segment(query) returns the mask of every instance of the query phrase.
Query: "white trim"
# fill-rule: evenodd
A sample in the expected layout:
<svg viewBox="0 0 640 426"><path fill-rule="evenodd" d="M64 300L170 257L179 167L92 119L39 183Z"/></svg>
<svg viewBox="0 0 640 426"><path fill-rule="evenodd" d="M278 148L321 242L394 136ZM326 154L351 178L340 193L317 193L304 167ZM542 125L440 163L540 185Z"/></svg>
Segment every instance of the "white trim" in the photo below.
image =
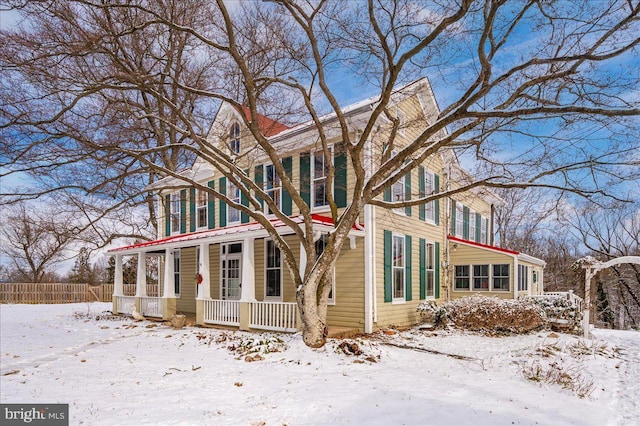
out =
<svg viewBox="0 0 640 426"><path fill-rule="evenodd" d="M170 221L170 232L169 236L176 235L180 235L181 219L182 221L181 212L181 190L177 190L179 191L174 191L170 193L169 209ZM177 214L177 228L178 229L174 230L173 225L173 215L174 217L173 205L175 201L174 196L176 197L178 207L176 212Z"/></svg>
<svg viewBox="0 0 640 426"><path fill-rule="evenodd" d="M269 195L269 191L273 191L277 190L279 194L277 205L279 210L282 209L282 183L280 178L273 163L269 162L261 165L262 169L263 183L262 181L263 191ZM273 167L274 176L276 176L278 181L278 186L271 190L267 189L267 173L266 171L269 166ZM268 217L275 217L275 213L269 213L269 207L266 202L263 202L263 213Z"/></svg>
<svg viewBox="0 0 640 426"><path fill-rule="evenodd" d="M233 226L241 224L242 214L240 210L228 204L226 206L226 227ZM224 194L225 193L227 197L232 201L237 200L237 204L241 204L242 198L242 193L239 187L238 187L232 182L227 178L225 184L226 185ZM232 185L236 188L238 196L231 198L228 190L231 184ZM238 219L233 221L230 220L230 214L231 210L237 211Z"/></svg>
<svg viewBox="0 0 640 426"><path fill-rule="evenodd" d="M208 229L209 223L208 224L209 214L209 195L208 191L205 191L195 187L195 215L196 231L199 231ZM204 207L205 215L205 222L204 226L199 226L198 220L199 218L199 210ZM204 206L200 206L199 204L199 196L202 192L205 197L205 201Z"/></svg>
<svg viewBox="0 0 640 426"><path fill-rule="evenodd" d="M406 272L407 264L406 241L406 236L403 234L392 232L391 257L391 280L392 290L392 304L400 303L406 303ZM402 242L402 264L401 268L403 273L402 277L403 277L402 281L403 297L395 297L395 284L395 270L401 267L394 265L394 246L396 239L397 236Z"/></svg>
<svg viewBox="0 0 640 426"><path fill-rule="evenodd" d="M328 211L331 209L328 203L319 206L315 206L315 191L314 184L316 180L315 175L315 156L317 153L321 153L323 157L323 162L327 159L324 156L324 149L318 149L310 151L310 174L309 178L310 186L310 204L311 212L316 213ZM334 145L329 145L328 150L330 151L331 163L332 166L335 166L335 154ZM326 174L324 175L325 183L325 192L327 188L326 181L328 178ZM335 189L332 182L331 188ZM324 166L327 167L327 165L323 163ZM335 172L334 177L335 179Z"/></svg>
<svg viewBox="0 0 640 426"><path fill-rule="evenodd" d="M279 290L280 296L267 296L267 276L268 268L267 264L268 254L267 246L269 242L273 243L276 250L280 251L271 238L265 238L263 246L264 256L263 267L264 271L263 282L263 301L276 301L283 302L283 293L284 289L283 286L282 255L280 252L280 264L279 268L280 272L280 277ZM275 270L275 267L270 269Z"/></svg>

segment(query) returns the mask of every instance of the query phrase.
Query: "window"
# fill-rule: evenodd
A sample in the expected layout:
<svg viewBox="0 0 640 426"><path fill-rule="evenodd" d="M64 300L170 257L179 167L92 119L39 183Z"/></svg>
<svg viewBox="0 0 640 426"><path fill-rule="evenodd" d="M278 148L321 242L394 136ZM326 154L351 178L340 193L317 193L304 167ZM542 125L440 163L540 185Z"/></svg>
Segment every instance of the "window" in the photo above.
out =
<svg viewBox="0 0 640 426"><path fill-rule="evenodd" d="M493 289L501 291L509 291L509 264L498 264L493 266Z"/></svg>
<svg viewBox="0 0 640 426"><path fill-rule="evenodd" d="M316 260L320 257L327 245L329 236L328 234L322 234L320 238L315 242ZM328 299L329 304L335 304L334 294L335 294L334 290L335 282L334 275L335 269L331 273L331 289L329 294Z"/></svg>
<svg viewBox="0 0 640 426"><path fill-rule="evenodd" d="M489 290L489 265L473 265L473 286L474 290Z"/></svg>
<svg viewBox="0 0 640 426"><path fill-rule="evenodd" d="M271 298L282 299L281 259L281 254L280 250L272 240L266 240L266 266L265 289L265 298Z"/></svg>
<svg viewBox="0 0 640 426"><path fill-rule="evenodd" d="M426 249L426 260L425 264L426 282L425 291L426 289L426 297L435 297L435 274L434 243L426 243L425 247Z"/></svg>
<svg viewBox="0 0 640 426"><path fill-rule="evenodd" d="M227 190L226 195L230 200L239 204L240 202L240 189L232 182L228 181L227 186ZM240 221L240 212L238 209L228 206L227 211L227 224L229 224Z"/></svg>
<svg viewBox="0 0 640 426"><path fill-rule="evenodd" d="M266 165L265 168L265 191L274 202L280 210L281 207L281 184L280 179L275 169L274 165ZM269 207L265 205L265 210L266 214L274 214Z"/></svg>
<svg viewBox="0 0 640 426"><path fill-rule="evenodd" d="M469 240L474 241L476 241L476 213L474 212L470 212L469 215Z"/></svg>
<svg viewBox="0 0 640 426"><path fill-rule="evenodd" d="M434 174L428 171L425 171L425 195L429 196L435 193L435 183ZM425 204L425 218L430 221L435 222L435 201L432 201Z"/></svg>
<svg viewBox="0 0 640 426"><path fill-rule="evenodd" d="M323 150L313 154L312 169L312 206L315 208L326 206L328 205L326 190L327 184L327 176L329 172L329 165L326 161Z"/></svg>
<svg viewBox="0 0 640 426"><path fill-rule="evenodd" d="M180 206L181 202L180 197L180 192L176 192L172 193L170 198L171 200L170 205L171 233L175 233L180 231Z"/></svg>
<svg viewBox="0 0 640 426"><path fill-rule="evenodd" d="M207 226L208 214L207 210L208 202L208 192L198 189L196 191L196 208L197 228L206 228Z"/></svg>
<svg viewBox="0 0 640 426"><path fill-rule="evenodd" d="M463 237L464 219L464 208L462 204L458 203L457 202L456 207L455 235L459 237Z"/></svg>
<svg viewBox="0 0 640 426"><path fill-rule="evenodd" d="M174 271L174 289L176 296L176 297L180 297L180 251L176 249L173 253Z"/></svg>
<svg viewBox="0 0 640 426"><path fill-rule="evenodd" d="M484 219L481 219L481 234L480 243L487 244L488 244L487 233L487 228L488 220Z"/></svg>
<svg viewBox="0 0 640 426"><path fill-rule="evenodd" d="M391 201L394 202L403 202L405 199L405 190L404 179L402 178L392 184L391 191L392 197Z"/></svg>
<svg viewBox="0 0 640 426"><path fill-rule="evenodd" d="M528 291L529 275L528 277L529 271L529 267L522 265L518 265L518 291Z"/></svg>
<svg viewBox="0 0 640 426"><path fill-rule="evenodd" d="M231 151L235 154L239 154L241 146L240 141L240 126L238 123L234 123L231 127L229 136L230 138L230 147Z"/></svg>
<svg viewBox="0 0 640 426"><path fill-rule="evenodd" d="M469 272L470 267L467 265L456 265L455 268L455 278L454 276L455 288L457 290L469 290L470 279Z"/></svg>
<svg viewBox="0 0 640 426"><path fill-rule="evenodd" d="M405 299L405 244L405 237L394 234L392 242L392 254L393 252L392 263L393 289L393 299Z"/></svg>

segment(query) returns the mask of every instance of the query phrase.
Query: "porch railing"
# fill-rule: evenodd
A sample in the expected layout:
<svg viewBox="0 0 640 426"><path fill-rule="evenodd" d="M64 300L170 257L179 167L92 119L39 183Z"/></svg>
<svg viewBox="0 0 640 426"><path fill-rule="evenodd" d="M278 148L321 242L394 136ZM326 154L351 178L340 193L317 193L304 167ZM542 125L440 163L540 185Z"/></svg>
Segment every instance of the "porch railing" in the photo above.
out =
<svg viewBox="0 0 640 426"><path fill-rule="evenodd" d="M117 313L131 314L133 308L136 304L136 296L116 296L117 306Z"/></svg>
<svg viewBox="0 0 640 426"><path fill-rule="evenodd" d="M236 300L204 300L204 323L223 325L238 326L240 325L239 317L239 302Z"/></svg>
<svg viewBox="0 0 640 426"><path fill-rule="evenodd" d="M141 314L146 316L162 318L162 302L160 298L156 297L140 297Z"/></svg>
<svg viewBox="0 0 640 426"><path fill-rule="evenodd" d="M290 302L270 302L252 302L250 308L251 315L250 322L250 328L259 329L275 331L292 332L296 331L297 304Z"/></svg>

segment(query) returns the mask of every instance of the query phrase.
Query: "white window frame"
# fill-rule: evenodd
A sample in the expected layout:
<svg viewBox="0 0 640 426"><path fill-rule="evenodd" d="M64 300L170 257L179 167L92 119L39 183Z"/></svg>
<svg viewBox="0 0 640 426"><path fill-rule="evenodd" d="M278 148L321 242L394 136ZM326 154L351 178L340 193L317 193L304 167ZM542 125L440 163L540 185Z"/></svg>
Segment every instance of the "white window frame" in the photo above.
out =
<svg viewBox="0 0 640 426"><path fill-rule="evenodd" d="M180 193L181 192L177 191L170 194L170 204L169 208L170 218L170 227L171 235L180 233L181 213L181 200Z"/></svg>
<svg viewBox="0 0 640 426"><path fill-rule="evenodd" d="M471 291L487 292L492 290L492 286L491 284L492 282L491 274L492 270L492 264L473 264L470 269L471 279ZM475 279L480 278L486 278L487 282L487 288L476 288ZM487 267L487 275L476 275L475 267Z"/></svg>
<svg viewBox="0 0 640 426"><path fill-rule="evenodd" d="M229 180L227 180L226 185L227 186L226 191L227 198L236 203L240 205L241 199L241 192L239 187ZM227 217L227 226L239 224L241 221L241 214L240 210L228 204L226 209ZM231 221L231 216L234 211L237 215L237 219ZM235 196L231 196L231 191L232 193L234 188L236 192Z"/></svg>
<svg viewBox="0 0 640 426"><path fill-rule="evenodd" d="M511 284L510 280L511 276L511 271L510 264L492 264L491 274L492 272L491 281L492 291L501 292L509 292L510 290ZM495 288L495 279L503 279L505 278L507 279L507 285L508 285L506 289L500 288ZM507 266L507 275L495 275L495 266Z"/></svg>
<svg viewBox="0 0 640 426"><path fill-rule="evenodd" d="M319 150L312 152L311 157L310 177L311 207L312 212L323 211L327 211L330 207L328 203L316 206L316 193L315 188L316 182L324 181L325 189L325 195L327 188L327 172L321 177L316 177L315 173L316 171L316 156L320 156L323 160L323 165L326 170L327 166L325 163L326 159L324 155L324 150ZM332 164L334 160L334 154L333 145L328 147Z"/></svg>
<svg viewBox="0 0 640 426"><path fill-rule="evenodd" d="M264 283L264 300L277 301L283 301L283 287L282 264L282 255L279 248L276 245L272 239L265 239L264 250L264 268L265 272ZM267 296L268 282L268 271L279 271L279 296ZM273 244L273 247L279 255L279 266L268 266L268 262L269 244Z"/></svg>
<svg viewBox="0 0 640 426"><path fill-rule="evenodd" d="M231 124L229 132L229 146L232 154L239 154L241 151L241 140L240 133L241 135L240 125L237 121Z"/></svg>
<svg viewBox="0 0 640 426"><path fill-rule="evenodd" d="M467 292L471 291L472 279L471 275L472 271L471 265L454 265L454 273L453 290L461 292ZM457 278L466 278L468 283L468 288L457 288ZM467 275L457 275L457 267L467 267Z"/></svg>
<svg viewBox="0 0 640 426"><path fill-rule="evenodd" d="M172 261L174 262L174 290L176 298L180 298L181 283L180 280L181 274L180 267L180 263L181 253L180 249L173 250L173 257Z"/></svg>
<svg viewBox="0 0 640 426"><path fill-rule="evenodd" d="M472 241L478 242L480 241L476 241L476 212L470 210L469 215L469 240Z"/></svg>
<svg viewBox="0 0 640 426"><path fill-rule="evenodd" d="M530 283L529 282L529 274L530 266L518 264L518 269L518 288L517 286L518 291L528 291Z"/></svg>
<svg viewBox="0 0 640 426"><path fill-rule="evenodd" d="M328 305L335 305L336 303L335 277L335 266L331 272L331 291L328 298ZM324 239L322 238L328 237L328 234L322 234L319 239L314 242L316 251L316 262L324 250L324 247L326 247L326 243L322 244L322 249L323 250L319 251L318 243Z"/></svg>
<svg viewBox="0 0 640 426"><path fill-rule="evenodd" d="M208 199L209 195L208 192L198 188L196 188L196 229L206 229L208 226ZM200 224L201 213L203 214L204 224ZM204 201L203 205L200 201Z"/></svg>
<svg viewBox="0 0 640 426"><path fill-rule="evenodd" d="M406 246L405 248L406 241L405 236L401 234L392 233L392 303L406 303ZM397 295L396 292L397 285L396 280L396 272L399 272L401 277L400 283L401 295ZM398 243L401 255L402 256L396 256Z"/></svg>
<svg viewBox="0 0 640 426"><path fill-rule="evenodd" d="M264 185L263 183L264 190L270 197L274 201L277 206L278 210L281 210L282 198L282 186L280 178L273 164L266 164L263 168L263 175ZM277 186L269 187L269 183L267 169L272 168L273 170L274 180ZM264 213L267 215L274 215L275 213L270 210L268 205L265 202L264 207Z"/></svg>
<svg viewBox="0 0 640 426"><path fill-rule="evenodd" d="M487 231L487 220L484 219L486 218L481 218L481 239L480 243L487 244L488 244Z"/></svg>
<svg viewBox="0 0 640 426"><path fill-rule="evenodd" d="M435 193L435 174L428 170L425 170L425 196L429 196ZM425 203L425 220L432 223L435 223L435 200Z"/></svg>
<svg viewBox="0 0 640 426"><path fill-rule="evenodd" d="M456 211L455 232L455 236L462 238L463 237L464 225L464 206L460 203L456 203Z"/></svg>
<svg viewBox="0 0 640 426"><path fill-rule="evenodd" d="M435 243L426 241L425 246L425 297L428 299L434 299L435 297ZM429 289L429 285L428 284L430 280L432 285L430 293Z"/></svg>

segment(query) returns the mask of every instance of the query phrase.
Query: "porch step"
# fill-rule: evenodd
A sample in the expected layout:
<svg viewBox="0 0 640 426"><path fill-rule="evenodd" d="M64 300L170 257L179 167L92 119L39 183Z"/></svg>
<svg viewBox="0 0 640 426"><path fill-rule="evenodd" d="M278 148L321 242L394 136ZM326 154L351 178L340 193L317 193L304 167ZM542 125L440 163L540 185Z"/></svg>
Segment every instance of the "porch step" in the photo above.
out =
<svg viewBox="0 0 640 426"><path fill-rule="evenodd" d="M327 338L334 338L339 339L352 337L363 333L360 329L348 327L332 326L328 326L328 333Z"/></svg>

